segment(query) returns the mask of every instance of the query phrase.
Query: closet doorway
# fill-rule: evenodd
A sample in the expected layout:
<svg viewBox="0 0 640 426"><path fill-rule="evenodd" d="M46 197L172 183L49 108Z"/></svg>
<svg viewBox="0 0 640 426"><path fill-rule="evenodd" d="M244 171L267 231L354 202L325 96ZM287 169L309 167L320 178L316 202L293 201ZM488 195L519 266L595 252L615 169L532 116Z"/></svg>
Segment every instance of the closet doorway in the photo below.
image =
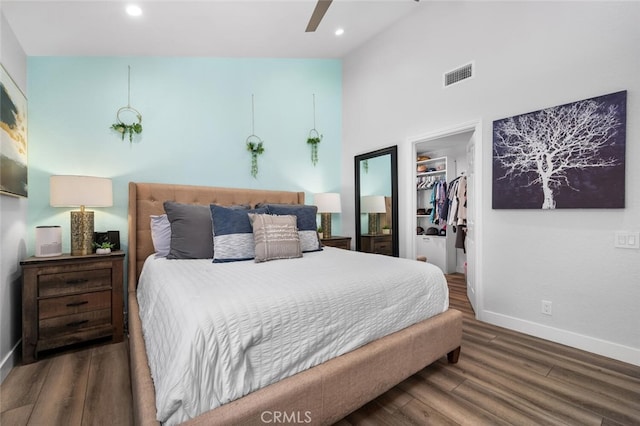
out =
<svg viewBox="0 0 640 426"><path fill-rule="evenodd" d="M467 294L476 314L480 311L479 301L478 262L478 234L476 226L478 218L479 183L475 178L479 176L475 150L479 148L478 139L481 134L479 123L471 123L417 138L412 141L415 189L413 199L412 216L414 220L413 252L414 258L425 256L429 262L441 268L444 273L465 273L467 288Z"/></svg>

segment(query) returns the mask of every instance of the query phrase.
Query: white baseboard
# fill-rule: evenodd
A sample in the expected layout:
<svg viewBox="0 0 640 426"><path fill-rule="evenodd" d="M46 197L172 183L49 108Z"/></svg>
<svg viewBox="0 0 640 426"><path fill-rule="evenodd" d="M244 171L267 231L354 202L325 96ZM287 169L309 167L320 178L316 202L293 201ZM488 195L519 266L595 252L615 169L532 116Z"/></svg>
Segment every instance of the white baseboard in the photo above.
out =
<svg viewBox="0 0 640 426"><path fill-rule="evenodd" d="M20 348L21 340L20 338L18 341L5 357L2 360L0 364L0 383L2 383L9 373L14 366L18 364L19 348Z"/></svg>
<svg viewBox="0 0 640 426"><path fill-rule="evenodd" d="M640 349L627 346L580 334L561 329L555 328L489 311L482 311L479 317L482 321L498 326L513 330L544 339L593 353L624 362L638 366L640 366Z"/></svg>

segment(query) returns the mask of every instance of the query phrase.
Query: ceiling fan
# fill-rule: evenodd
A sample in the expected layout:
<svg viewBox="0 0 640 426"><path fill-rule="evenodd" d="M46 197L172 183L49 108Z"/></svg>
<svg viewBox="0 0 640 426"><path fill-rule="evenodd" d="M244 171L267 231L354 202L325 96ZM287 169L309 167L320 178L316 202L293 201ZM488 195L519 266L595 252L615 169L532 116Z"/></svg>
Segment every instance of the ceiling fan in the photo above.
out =
<svg viewBox="0 0 640 426"><path fill-rule="evenodd" d="M307 26L305 32L315 32L326 12L333 0L318 0L314 10Z"/></svg>

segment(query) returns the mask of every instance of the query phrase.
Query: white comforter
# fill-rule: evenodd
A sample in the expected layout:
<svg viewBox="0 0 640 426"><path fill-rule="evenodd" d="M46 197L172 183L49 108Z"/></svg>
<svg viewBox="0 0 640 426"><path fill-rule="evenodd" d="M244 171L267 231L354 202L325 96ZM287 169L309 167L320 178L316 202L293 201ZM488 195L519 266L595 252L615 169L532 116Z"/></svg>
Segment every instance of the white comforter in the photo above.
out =
<svg viewBox="0 0 640 426"><path fill-rule="evenodd" d="M179 423L275 382L357 348L369 342L445 311L448 307L448 289L442 272L435 266L422 262L361 253L328 247L321 252L305 253L303 258L256 263L250 261L214 264L209 260L172 260L148 258L141 275L137 293L149 363L156 391L157 419L168 424Z"/></svg>

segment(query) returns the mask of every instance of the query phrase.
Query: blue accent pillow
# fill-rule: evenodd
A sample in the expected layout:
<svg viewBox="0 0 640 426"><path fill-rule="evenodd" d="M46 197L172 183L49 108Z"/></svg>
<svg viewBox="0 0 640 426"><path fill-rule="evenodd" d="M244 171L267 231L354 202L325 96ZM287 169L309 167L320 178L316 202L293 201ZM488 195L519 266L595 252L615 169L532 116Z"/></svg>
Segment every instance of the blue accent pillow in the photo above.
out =
<svg viewBox="0 0 640 426"><path fill-rule="evenodd" d="M259 208L252 210L242 210L211 204L210 208L213 232L213 243L214 247L213 260L214 263L220 263L255 259L255 245L253 233L253 228L248 213L253 213L262 214L267 213L267 208Z"/></svg>
<svg viewBox="0 0 640 426"><path fill-rule="evenodd" d="M282 215L295 215L297 218L297 224L301 248L303 252L322 251L322 246L318 237L316 223L317 225L317 206L312 205L290 204L260 204L259 207L266 207L269 214Z"/></svg>

